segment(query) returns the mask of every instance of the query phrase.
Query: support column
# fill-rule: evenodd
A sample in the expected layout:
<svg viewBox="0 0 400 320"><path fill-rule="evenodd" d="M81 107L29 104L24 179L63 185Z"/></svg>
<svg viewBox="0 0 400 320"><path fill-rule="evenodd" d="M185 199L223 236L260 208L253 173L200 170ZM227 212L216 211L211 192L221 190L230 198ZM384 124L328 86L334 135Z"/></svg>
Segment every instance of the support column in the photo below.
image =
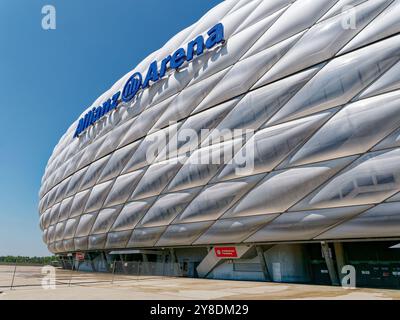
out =
<svg viewBox="0 0 400 320"><path fill-rule="evenodd" d="M340 242L335 242L334 245L335 254L336 258L336 262L339 276L340 283L344 275L341 272L342 269L346 264L344 253L343 244Z"/></svg>
<svg viewBox="0 0 400 320"><path fill-rule="evenodd" d="M64 256L61 256L60 258L61 264L63 269L66 269L66 263L64 259Z"/></svg>
<svg viewBox="0 0 400 320"><path fill-rule="evenodd" d="M325 260L329 274L331 281L332 285L337 286L339 285L339 282L332 257L331 258L331 253L329 248L329 244L325 242L321 242L321 246L322 250Z"/></svg>
<svg viewBox="0 0 400 320"><path fill-rule="evenodd" d="M96 268L92 257L90 253L87 253L87 255L89 259L90 264L93 272L96 272Z"/></svg>
<svg viewBox="0 0 400 320"><path fill-rule="evenodd" d="M120 259L122 268L124 274L128 274L128 271L125 265L125 263L124 259L123 254L119 254Z"/></svg>
<svg viewBox="0 0 400 320"><path fill-rule="evenodd" d="M271 281L270 272L269 274L268 268L264 254L264 253L263 249L259 246L256 246L257 255L258 255L262 269L265 281Z"/></svg>
<svg viewBox="0 0 400 320"><path fill-rule="evenodd" d="M148 260L148 257L146 253L142 253L142 261L143 259L142 267L142 271L144 275L153 275L152 273L151 266Z"/></svg>
<svg viewBox="0 0 400 320"><path fill-rule="evenodd" d="M173 275L178 271L180 275L180 269L179 267L179 272L176 267L178 262L177 259L175 252L173 248L170 248L170 273Z"/></svg>
<svg viewBox="0 0 400 320"><path fill-rule="evenodd" d="M177 261L174 249L172 247L170 250L170 254L171 260L173 263L177 263Z"/></svg>
<svg viewBox="0 0 400 320"><path fill-rule="evenodd" d="M167 256L165 251L163 252L162 261L162 275L165 276L165 274L166 260Z"/></svg>
<svg viewBox="0 0 400 320"><path fill-rule="evenodd" d="M110 272L111 270L107 257L106 253L103 250L101 253L102 257L103 262L104 261L107 272Z"/></svg>
<svg viewBox="0 0 400 320"><path fill-rule="evenodd" d="M70 257L69 255L69 260L71 267L70 269L74 270L75 268L75 261L72 255Z"/></svg>

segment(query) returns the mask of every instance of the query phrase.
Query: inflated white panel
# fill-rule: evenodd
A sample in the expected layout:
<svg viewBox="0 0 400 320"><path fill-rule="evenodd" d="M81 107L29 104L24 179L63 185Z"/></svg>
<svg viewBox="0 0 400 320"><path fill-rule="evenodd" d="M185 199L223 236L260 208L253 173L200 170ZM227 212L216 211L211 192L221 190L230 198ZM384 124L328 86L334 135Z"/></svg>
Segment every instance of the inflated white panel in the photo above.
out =
<svg viewBox="0 0 400 320"><path fill-rule="evenodd" d="M226 0L210 10L197 22L181 31L158 50L152 53L95 100L71 125L55 147L44 172L39 193L40 226L43 231L43 239L51 252L62 253L83 250L100 250L242 243L392 237L399 237L400 201L400 0ZM220 22L224 28L224 39L213 47L185 62L177 69L169 68L158 82L151 81L148 88L142 89L128 102L120 101L117 107L96 121L78 136L74 137L80 119L122 90L130 77L137 71L145 77L151 62L157 61L159 70L164 59L200 36L207 40L209 30Z"/></svg>

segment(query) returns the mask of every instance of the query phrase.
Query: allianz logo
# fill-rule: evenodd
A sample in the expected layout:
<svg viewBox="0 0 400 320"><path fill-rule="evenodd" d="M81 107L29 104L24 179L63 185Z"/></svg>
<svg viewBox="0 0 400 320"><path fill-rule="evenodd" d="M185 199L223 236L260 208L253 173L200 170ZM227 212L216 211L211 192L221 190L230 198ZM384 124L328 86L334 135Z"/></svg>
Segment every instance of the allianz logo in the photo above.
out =
<svg viewBox="0 0 400 320"><path fill-rule="evenodd" d="M133 73L126 83L122 91L117 92L109 99L100 106L95 107L84 115L79 121L73 138L79 137L82 132L119 106L120 102L128 103L137 95L140 90L144 90L149 87L151 83L155 83L161 79L166 75L168 70L173 69L177 70L186 62L191 62L195 55L199 56L203 54L206 48L208 51L218 44L225 42L224 35L224 27L222 23L218 23L207 32L207 40L201 35L188 43L187 48L180 48L171 55L169 55L161 61L160 68L158 68L159 64L157 61L153 61L149 67L145 77L139 72Z"/></svg>

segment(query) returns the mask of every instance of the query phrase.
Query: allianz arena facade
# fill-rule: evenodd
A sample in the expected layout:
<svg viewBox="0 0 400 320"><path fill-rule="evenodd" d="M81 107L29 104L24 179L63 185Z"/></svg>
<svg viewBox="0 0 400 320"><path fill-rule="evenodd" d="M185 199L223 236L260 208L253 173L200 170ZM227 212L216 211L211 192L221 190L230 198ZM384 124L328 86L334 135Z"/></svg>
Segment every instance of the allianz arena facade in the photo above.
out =
<svg viewBox="0 0 400 320"><path fill-rule="evenodd" d="M196 23L176 35L159 50L151 54L93 103L71 126L60 140L47 164L40 191L40 227L49 250L64 259L81 252L92 259L100 271L102 264L118 259L175 262L182 264L188 276L230 279L254 279L289 282L337 283L341 276L341 266L355 265L359 285L400 287L400 256L395 246L400 233L400 0L227 0L215 7ZM190 161L210 154L221 161L207 163ZM252 165L251 170L241 170L240 159ZM196 139L189 139L187 131L198 134ZM168 144L177 137L177 144Z"/></svg>

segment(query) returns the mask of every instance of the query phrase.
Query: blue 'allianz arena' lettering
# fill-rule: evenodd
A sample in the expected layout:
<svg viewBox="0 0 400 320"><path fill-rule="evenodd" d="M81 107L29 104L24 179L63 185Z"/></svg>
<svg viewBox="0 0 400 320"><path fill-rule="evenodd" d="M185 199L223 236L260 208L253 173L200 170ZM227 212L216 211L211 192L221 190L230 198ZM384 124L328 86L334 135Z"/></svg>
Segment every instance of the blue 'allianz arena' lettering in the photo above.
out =
<svg viewBox="0 0 400 320"><path fill-rule="evenodd" d="M114 94L112 98L103 103L103 105L98 107L91 110L84 116L79 120L77 128L75 132L74 137L77 137L85 130L91 125L93 124L106 114L111 111L117 108L119 102L119 98L121 94L120 90L115 94Z"/></svg>
<svg viewBox="0 0 400 320"><path fill-rule="evenodd" d="M77 128L73 137L77 137L90 126L100 119L109 112L117 108L120 102L129 102L134 98L140 89L145 89L149 87L151 82L155 83L164 77L168 69L178 69L186 62L192 61L195 55L200 57L204 52L205 48L211 49L216 45L224 42L224 25L220 23L211 28L207 33L208 37L206 41L203 36L199 36L195 39L188 43L186 51L184 48L180 48L170 55L163 59L158 70L158 61L153 61L150 65L144 80L142 74L138 72L134 73L127 81L122 91L118 91L112 98L107 100L103 105L92 109L79 120Z"/></svg>

